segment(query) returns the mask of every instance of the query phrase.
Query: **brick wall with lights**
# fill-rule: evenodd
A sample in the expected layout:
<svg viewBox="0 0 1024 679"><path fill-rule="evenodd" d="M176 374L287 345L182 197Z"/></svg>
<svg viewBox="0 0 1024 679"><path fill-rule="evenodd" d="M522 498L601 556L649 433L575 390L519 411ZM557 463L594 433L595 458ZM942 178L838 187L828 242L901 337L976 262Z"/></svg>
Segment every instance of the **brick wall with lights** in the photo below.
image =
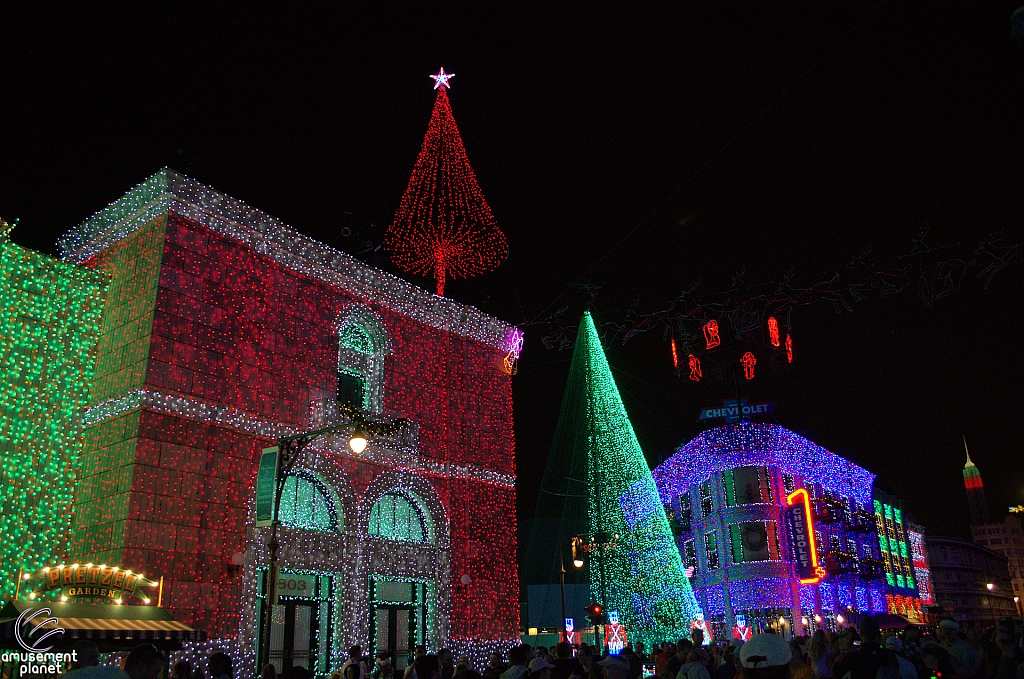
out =
<svg viewBox="0 0 1024 679"><path fill-rule="evenodd" d="M475 310L430 294L301 236L268 216L172 172L164 170L64 237L65 257L113 276L102 327L92 407L88 413L71 558L114 563L165 579L164 602L179 619L202 628L211 638L237 635L243 580L231 557L246 550L246 523L260 451L281 435L308 430L315 405L338 394L338 316L353 304L366 308L381 320L391 346L383 366L382 413L407 418L420 428L416 460L336 454L336 462L357 497L382 473L397 467L426 478L445 510L451 535L451 616L448 639L507 641L518 637L518 587L516 566L514 460L510 377L502 369L510 327Z"/></svg>

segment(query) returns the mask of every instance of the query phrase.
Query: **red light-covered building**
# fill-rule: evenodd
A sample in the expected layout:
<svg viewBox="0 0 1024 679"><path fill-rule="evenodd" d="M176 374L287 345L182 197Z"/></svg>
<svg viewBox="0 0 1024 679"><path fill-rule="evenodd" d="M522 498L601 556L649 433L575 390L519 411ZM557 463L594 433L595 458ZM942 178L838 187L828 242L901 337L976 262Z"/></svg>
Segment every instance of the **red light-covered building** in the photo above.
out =
<svg viewBox="0 0 1024 679"><path fill-rule="evenodd" d="M262 634L280 671L298 663L323 676L340 667L349 645L391 650L402 667L412 643L479 656L519 638L515 531L515 477L511 387L506 361L519 336L518 330L473 308L434 295L306 237L270 216L172 171L164 169L64 236L60 243L64 258L110 274L76 491L71 558L83 562L109 563L164 577L163 602L178 619L206 631L207 646L228 648L252 671ZM338 402L351 402L369 415L405 417L409 423L394 435L375 438L360 456L349 451L346 435L318 438L307 448L284 483L280 510L279 601L263 630L269 528L254 527L254 482L261 452L282 436L339 424Z"/></svg>

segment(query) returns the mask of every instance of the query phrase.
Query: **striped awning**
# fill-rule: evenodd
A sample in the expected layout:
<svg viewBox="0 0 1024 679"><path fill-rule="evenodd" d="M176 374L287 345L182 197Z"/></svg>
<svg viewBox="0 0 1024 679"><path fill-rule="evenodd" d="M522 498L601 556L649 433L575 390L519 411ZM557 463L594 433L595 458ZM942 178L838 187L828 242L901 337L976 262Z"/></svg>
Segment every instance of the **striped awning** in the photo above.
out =
<svg viewBox="0 0 1024 679"><path fill-rule="evenodd" d="M102 646L118 646L126 643L151 642L160 645L175 644L185 641L200 641L203 633L177 620L165 609L149 606L96 605L72 603L44 602L32 603L19 601L6 604L0 612L0 646L10 646L14 639L14 620L27 608L44 606L50 610L49 616L57 620L42 622L42 629L50 630L60 628L65 630L62 639L69 644L73 639L92 639Z"/></svg>
<svg viewBox="0 0 1024 679"><path fill-rule="evenodd" d="M61 618L59 623L48 622L43 625L43 629L53 629L59 626L70 632L74 631L157 632L168 632L193 633L197 630L175 620L159 620L88 618Z"/></svg>

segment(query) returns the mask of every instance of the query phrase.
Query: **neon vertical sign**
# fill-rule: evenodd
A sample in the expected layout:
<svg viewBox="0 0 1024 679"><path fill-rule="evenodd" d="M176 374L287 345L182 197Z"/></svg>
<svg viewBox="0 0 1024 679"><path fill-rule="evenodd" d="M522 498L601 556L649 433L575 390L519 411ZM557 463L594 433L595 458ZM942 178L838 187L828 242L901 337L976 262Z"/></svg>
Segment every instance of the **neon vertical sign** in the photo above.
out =
<svg viewBox="0 0 1024 679"><path fill-rule="evenodd" d="M813 584L821 581L826 576L826 571L818 562L817 547L815 541L815 535L809 495L806 489L801 488L794 491L787 496L787 508L786 512L790 527L791 540L801 584Z"/></svg>

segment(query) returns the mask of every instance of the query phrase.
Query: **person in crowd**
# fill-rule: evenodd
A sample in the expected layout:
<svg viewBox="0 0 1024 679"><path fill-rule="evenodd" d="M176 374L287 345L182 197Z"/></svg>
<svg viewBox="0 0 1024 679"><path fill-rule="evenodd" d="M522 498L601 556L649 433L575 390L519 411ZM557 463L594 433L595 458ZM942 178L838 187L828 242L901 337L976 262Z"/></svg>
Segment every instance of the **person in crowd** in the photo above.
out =
<svg viewBox="0 0 1024 679"><path fill-rule="evenodd" d="M849 673L851 679L875 679L881 667L888 667L892 669L894 675L898 677L899 667L894 651L882 647L880 630L876 619L868 615L862 619L860 626L860 648L851 651L841 658L837 660L833 667L833 672L835 677L842 679Z"/></svg>
<svg viewBox="0 0 1024 679"><path fill-rule="evenodd" d="M551 679L552 671L556 666L546 659L546 654L542 655L539 654L529 662L528 668L529 672L528 679Z"/></svg>
<svg viewBox="0 0 1024 679"><path fill-rule="evenodd" d="M554 668L551 672L551 679L570 679L574 677L581 679L585 676L585 671L581 663L578 659L573 657L572 647L568 642L562 641L557 644L554 648L555 652Z"/></svg>
<svg viewBox="0 0 1024 679"><path fill-rule="evenodd" d="M351 666L356 666L358 673L355 679L368 679L368 668L363 660L362 649L360 645L353 645L348 650L348 656L341 668L342 676L348 679L348 674L347 669Z"/></svg>
<svg viewBox="0 0 1024 679"><path fill-rule="evenodd" d="M112 666L99 666L99 649L93 641L86 639L81 639L76 641L72 647L76 659L72 664L72 669L63 676L75 679L127 679L127 675L122 669Z"/></svg>
<svg viewBox="0 0 1024 679"><path fill-rule="evenodd" d="M418 679L440 679L441 666L437 656L433 654L426 654L426 653L416 658L415 663L415 674Z"/></svg>
<svg viewBox="0 0 1024 679"><path fill-rule="evenodd" d="M735 646L730 642L725 648L724 652L715 675L715 679L735 679L738 672L736 665L737 659L734 654Z"/></svg>
<svg viewBox="0 0 1024 679"><path fill-rule="evenodd" d="M226 653L220 652L216 652L208 656L207 665L211 679L233 679L233 670L231 658Z"/></svg>
<svg viewBox="0 0 1024 679"><path fill-rule="evenodd" d="M903 643L903 656L916 666L920 678L927 679L922 676L926 670L921 652L921 634L919 628L914 625L907 625L904 629L902 641Z"/></svg>
<svg viewBox="0 0 1024 679"><path fill-rule="evenodd" d="M462 672L456 674L462 679L483 679L482 675L471 667L469 667Z"/></svg>
<svg viewBox="0 0 1024 679"><path fill-rule="evenodd" d="M704 632L700 627L695 627L691 629L690 639L694 647L700 648L704 642Z"/></svg>
<svg viewBox="0 0 1024 679"><path fill-rule="evenodd" d="M958 635L959 625L951 619L944 619L938 622L936 633L940 644L952 657L959 676L971 678L976 677L981 667L981 663L973 646Z"/></svg>
<svg viewBox="0 0 1024 679"><path fill-rule="evenodd" d="M680 639L676 645L676 652L665 664L662 675L670 679L675 679L681 667L686 663L689 653L693 648L692 640L687 639Z"/></svg>
<svg viewBox="0 0 1024 679"><path fill-rule="evenodd" d="M642 641L638 641L634 646L634 652L641 662L641 664L647 663L649 659L645 652L646 650L645 645Z"/></svg>
<svg viewBox="0 0 1024 679"><path fill-rule="evenodd" d="M921 649L923 660L930 676L940 676L944 679L970 679L960 674L958 664L953 656L939 643L926 643Z"/></svg>
<svg viewBox="0 0 1024 679"><path fill-rule="evenodd" d="M534 653L534 657L542 657L546 658L548 654L548 649L543 646L536 646Z"/></svg>
<svg viewBox="0 0 1024 679"><path fill-rule="evenodd" d="M984 679L996 679L999 665L1002 656L1002 652L996 642L988 639L979 641L977 648L980 664L981 662L980 676Z"/></svg>
<svg viewBox="0 0 1024 679"><path fill-rule="evenodd" d="M688 653L685 661L677 672L675 679L711 679L705 663L701 662L701 654L703 650L700 646L693 646Z"/></svg>
<svg viewBox="0 0 1024 679"><path fill-rule="evenodd" d="M500 675L500 679L521 679L529 673L528 665L534 656L533 648L528 644L521 644L513 647L509 650L509 667Z"/></svg>
<svg viewBox="0 0 1024 679"><path fill-rule="evenodd" d="M1019 679L1024 671L1024 658L1022 658L1022 650L1018 642L1021 638L1021 634L1015 629L1015 622L1010 618L1001 618L997 624L995 631L995 642L1001 654L996 673L997 679Z"/></svg>
<svg viewBox="0 0 1024 679"><path fill-rule="evenodd" d="M441 674L440 679L452 679L455 670L454 655L450 649L446 648L440 648L437 655L441 670Z"/></svg>
<svg viewBox="0 0 1024 679"><path fill-rule="evenodd" d="M601 668L603 672L603 679L629 679L630 668L628 661L620 656L611 655L596 663L594 665Z"/></svg>
<svg viewBox="0 0 1024 679"><path fill-rule="evenodd" d="M808 654L809 658L809 665L812 669L817 679L832 679L833 675L830 660L830 652L828 638L824 630L818 629L813 633L809 646Z"/></svg>
<svg viewBox="0 0 1024 679"><path fill-rule="evenodd" d="M773 634L755 634L739 649L740 667L740 679L791 679L791 653L789 645L781 636Z"/></svg>
<svg viewBox="0 0 1024 679"><path fill-rule="evenodd" d="M896 636L890 636L885 639L884 647L894 652L897 660L899 673L901 679L919 679L918 674L918 670L912 662L903 656L903 650L904 646L902 640Z"/></svg>
<svg viewBox="0 0 1024 679"><path fill-rule="evenodd" d="M508 669L508 665L504 661L504 657L499 653L493 652L489 655L488 664L484 671L483 679L498 679L502 673Z"/></svg>
<svg viewBox="0 0 1024 679"><path fill-rule="evenodd" d="M380 650L375 654L374 667L371 673L373 679L394 679L395 671L391 661L389 650Z"/></svg>
<svg viewBox="0 0 1024 679"><path fill-rule="evenodd" d="M173 664L170 679L192 679L192 671L191 664L186 661L178 661Z"/></svg>
<svg viewBox="0 0 1024 679"><path fill-rule="evenodd" d="M655 656L656 672L659 676L663 673L666 664L675 654L675 646L670 642L662 642L660 653Z"/></svg>
<svg viewBox="0 0 1024 679"><path fill-rule="evenodd" d="M260 679L277 679L277 673L276 666L271 663L266 663L263 667L262 671L260 675Z"/></svg>
<svg viewBox="0 0 1024 679"><path fill-rule="evenodd" d="M151 644L145 643L137 646L131 651L125 661L124 672L132 679L159 679L164 669L166 660L162 652ZM211 674L213 674L212 662L211 664Z"/></svg>
<svg viewBox="0 0 1024 679"><path fill-rule="evenodd" d="M426 655L426 647L423 645L415 645L414 648L413 657L409 664L406 668L403 675L403 679L417 679L417 675L415 665L416 660Z"/></svg>
<svg viewBox="0 0 1024 679"><path fill-rule="evenodd" d="M631 645L626 645L623 649L620 655L625 659L630 666L630 679L641 679L643 671L643 664L634 651Z"/></svg>

